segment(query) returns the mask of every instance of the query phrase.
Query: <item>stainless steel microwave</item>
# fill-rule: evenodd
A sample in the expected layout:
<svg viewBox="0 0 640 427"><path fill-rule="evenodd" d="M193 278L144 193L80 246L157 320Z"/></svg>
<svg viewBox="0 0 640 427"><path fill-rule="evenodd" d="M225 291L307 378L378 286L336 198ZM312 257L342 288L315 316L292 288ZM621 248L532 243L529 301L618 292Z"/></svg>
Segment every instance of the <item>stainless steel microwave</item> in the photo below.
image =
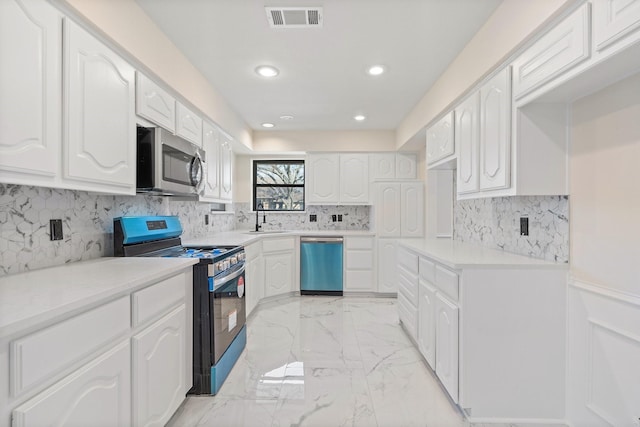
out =
<svg viewBox="0 0 640 427"><path fill-rule="evenodd" d="M200 148L160 127L154 128L139 127L137 129L137 168L136 173L137 177L136 192L157 195L196 196L202 193L204 186L204 169L205 153Z"/></svg>

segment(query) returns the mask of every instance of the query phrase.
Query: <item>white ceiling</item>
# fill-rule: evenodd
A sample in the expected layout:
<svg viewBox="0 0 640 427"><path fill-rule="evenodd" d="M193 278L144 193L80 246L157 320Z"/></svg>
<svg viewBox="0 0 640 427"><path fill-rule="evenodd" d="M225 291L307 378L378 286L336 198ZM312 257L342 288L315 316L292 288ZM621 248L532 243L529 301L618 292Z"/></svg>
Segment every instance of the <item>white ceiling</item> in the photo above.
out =
<svg viewBox="0 0 640 427"><path fill-rule="evenodd" d="M260 123L271 122L277 126L273 130L322 130L395 129L473 36L502 0L158 0L135 0L254 130L264 130ZM323 6L323 29L270 29L264 6ZM271 64L280 69L280 75L273 79L267 80L256 75L254 69L261 64ZM372 64L382 64L389 69L383 76L373 77L366 74L366 69ZM356 122L352 117L358 113L366 115L366 121ZM295 119L287 121L279 119L283 115L292 115Z"/></svg>

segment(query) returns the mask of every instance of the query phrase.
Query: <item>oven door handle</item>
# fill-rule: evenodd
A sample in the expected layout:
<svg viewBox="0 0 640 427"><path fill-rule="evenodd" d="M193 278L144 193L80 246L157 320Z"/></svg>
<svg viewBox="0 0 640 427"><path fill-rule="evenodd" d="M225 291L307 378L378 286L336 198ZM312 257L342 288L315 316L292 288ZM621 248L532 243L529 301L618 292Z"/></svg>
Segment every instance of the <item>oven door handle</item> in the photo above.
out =
<svg viewBox="0 0 640 427"><path fill-rule="evenodd" d="M222 278L218 280L217 281L214 277L214 291L228 282L236 278L245 272L245 267L247 267L243 264L241 268Z"/></svg>

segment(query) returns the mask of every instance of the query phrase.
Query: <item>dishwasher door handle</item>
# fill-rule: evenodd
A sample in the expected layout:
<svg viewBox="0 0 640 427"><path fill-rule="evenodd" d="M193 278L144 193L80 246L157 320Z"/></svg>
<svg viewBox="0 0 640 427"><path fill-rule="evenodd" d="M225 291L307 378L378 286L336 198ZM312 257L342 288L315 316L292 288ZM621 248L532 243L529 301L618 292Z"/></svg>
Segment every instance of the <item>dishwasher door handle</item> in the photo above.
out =
<svg viewBox="0 0 640 427"><path fill-rule="evenodd" d="M343 241L343 237L301 237L300 242L303 243L342 243Z"/></svg>

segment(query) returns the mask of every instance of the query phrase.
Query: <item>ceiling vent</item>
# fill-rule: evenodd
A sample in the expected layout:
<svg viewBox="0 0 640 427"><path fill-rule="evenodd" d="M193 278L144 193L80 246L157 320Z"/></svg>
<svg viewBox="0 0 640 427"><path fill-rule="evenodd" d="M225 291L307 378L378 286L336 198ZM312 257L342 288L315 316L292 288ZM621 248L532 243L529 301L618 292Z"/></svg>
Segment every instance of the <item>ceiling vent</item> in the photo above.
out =
<svg viewBox="0 0 640 427"><path fill-rule="evenodd" d="M268 21L271 28L322 28L323 24L323 7L265 7Z"/></svg>

